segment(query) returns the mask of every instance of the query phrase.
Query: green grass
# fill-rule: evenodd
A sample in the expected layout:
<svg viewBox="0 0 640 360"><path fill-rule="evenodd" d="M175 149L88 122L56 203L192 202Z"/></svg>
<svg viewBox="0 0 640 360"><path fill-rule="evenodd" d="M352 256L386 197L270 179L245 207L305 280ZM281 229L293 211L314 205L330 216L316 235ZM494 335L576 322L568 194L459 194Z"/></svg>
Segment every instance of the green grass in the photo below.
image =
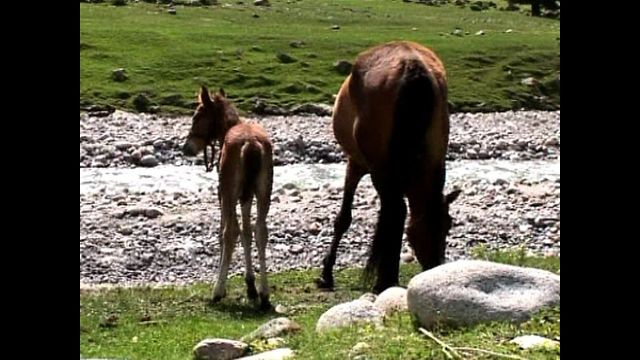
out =
<svg viewBox="0 0 640 360"><path fill-rule="evenodd" d="M215 89L222 86L241 109L249 110L257 97L271 104L285 107L308 102L330 103L344 78L333 69L333 63L340 59L353 60L359 52L375 44L393 40L413 40L432 47L443 59L450 78L450 97L457 110L500 110L523 107L532 108L559 108L559 90L555 80L559 72L559 20L529 17L520 13L495 10L477 12L452 6L430 6L386 0L295 1L273 0L269 8L253 6L250 0L239 6L236 1L228 1L232 6L185 7L177 6L177 16L167 14L165 7L141 2L117 7L107 4L80 4L80 108L92 105L108 105L118 108L133 109L133 99L140 93L145 93L161 112L189 113L199 85L204 83ZM117 68L125 68L129 78L123 82L114 82L110 73ZM541 85L533 88L521 84L521 80L532 75L541 81ZM291 63L281 63L276 56L283 51L297 60ZM471 34L461 37L450 34L457 27ZM298 47L289 46L294 41L304 42ZM539 95L545 95L547 100L535 100ZM340 25L340 30L331 30L333 24ZM473 35L480 30L486 33L482 36Z"/></svg>
<svg viewBox="0 0 640 360"><path fill-rule="evenodd" d="M242 277L233 277L228 284L229 295L219 304L212 306L207 304L211 289L211 284L198 284L189 286L156 289L136 288L80 292L80 352L83 357L94 357L128 359L190 359L193 346L202 339L209 337L238 339L279 314L258 312L246 303ZM365 327L343 329L319 335L314 332L315 323L321 314L333 305L359 297L363 293L358 283L360 269L348 269L336 273L337 291L329 293L317 291L312 283L319 271L293 271L270 275L273 303L300 309L290 317L302 326L302 332L286 336L286 345L294 350L298 359L347 359L351 348L357 343L364 341L371 347L366 353L369 359L446 359L439 346L417 331L412 318L407 314L397 315L387 320L384 329L378 331ZM545 310L524 324L492 323L454 330L440 329L433 333L451 346L475 347L502 353L515 354L530 359L559 359L559 350L521 350L507 341L518 335L533 334L554 338L560 336L560 312L559 308ZM512 264L527 264L559 273L559 257L542 258L525 256L518 252L481 252L477 255ZM406 265L401 267L401 282L404 286L419 270L416 265ZM116 322L106 327L105 319L113 315L118 318ZM264 350L265 346L254 342L254 347Z"/></svg>

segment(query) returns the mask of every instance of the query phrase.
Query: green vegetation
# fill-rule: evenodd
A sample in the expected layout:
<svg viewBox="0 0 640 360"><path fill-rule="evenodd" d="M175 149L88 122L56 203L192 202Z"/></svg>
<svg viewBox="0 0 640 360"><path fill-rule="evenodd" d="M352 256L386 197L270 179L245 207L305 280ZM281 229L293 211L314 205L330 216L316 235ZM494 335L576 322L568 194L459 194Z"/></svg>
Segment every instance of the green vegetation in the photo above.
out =
<svg viewBox="0 0 640 360"><path fill-rule="evenodd" d="M140 2L115 7L109 3L80 4L80 107L101 106L129 109L142 109L173 113L189 113L193 107L199 85L206 84L212 89L224 87L232 100L243 110L250 111L257 98L276 106L286 107L309 102L330 104L344 77L333 66L338 59L352 61L359 52L373 45L392 40L413 40L431 47L443 58L450 80L450 97L457 111L483 111L521 108L542 109L559 108L559 20L531 17L518 12L496 10L475 11L453 5L429 6L401 1L363 0L322 1L312 0L272 0L270 7L254 6L252 2L222 1L212 6L175 6L176 15L168 14L166 6ZM125 68L125 80L116 81L111 73L117 68ZM535 78L533 85L523 84L522 79Z"/></svg>
<svg viewBox="0 0 640 360"><path fill-rule="evenodd" d="M270 319L281 316L273 312L265 313L256 311L246 302L244 283L242 277L233 277L228 284L228 296L218 305L207 305L212 284L198 284L185 287L123 289L80 291L80 352L84 357L123 358L134 360L145 359L190 359L193 346L203 339L209 337L239 339ZM397 315L387 321L383 330L361 327L338 330L320 335L314 332L315 324L320 315L333 305L359 297L363 292L358 283L360 269L347 269L336 273L336 292L319 292L312 283L319 271L292 271L269 275L272 288L272 302L296 310L290 317L302 326L302 331L286 336L286 345L294 350L298 359L347 359L353 346L359 342L366 342L370 347L366 353L369 359L447 359L439 345L416 330L413 320L409 314ZM495 323L454 330L441 329L434 332L437 337L452 346L477 348L534 359L559 359L559 350L520 350L508 341L515 336L533 334L553 338L560 337L560 309L547 309L528 322L521 324ZM550 271L559 272L559 257L528 257L519 252L488 252L480 249L478 256L516 265L523 264L533 265ZM405 285L420 269L415 265L404 265L401 269L401 284ZM254 350L266 350L265 344L253 343ZM477 358L489 358L481 354Z"/></svg>

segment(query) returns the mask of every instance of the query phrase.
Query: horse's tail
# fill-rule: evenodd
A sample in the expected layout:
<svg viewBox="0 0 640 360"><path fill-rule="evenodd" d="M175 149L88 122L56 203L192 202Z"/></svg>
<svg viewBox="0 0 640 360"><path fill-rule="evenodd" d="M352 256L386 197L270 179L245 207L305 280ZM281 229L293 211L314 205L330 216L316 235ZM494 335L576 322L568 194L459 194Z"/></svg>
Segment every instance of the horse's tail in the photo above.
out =
<svg viewBox="0 0 640 360"><path fill-rule="evenodd" d="M389 163L392 170L397 171L395 176L401 183L399 187L405 190L412 171L416 169L414 165L416 160L425 155L426 150L427 132L432 122L435 100L434 85L423 63L418 59L411 59L404 62L404 73L400 80L395 104L393 126L389 144Z"/></svg>
<svg viewBox="0 0 640 360"><path fill-rule="evenodd" d="M251 200L252 196L254 195L257 178L262 166L263 148L260 143L253 141L247 141L242 145L240 158L244 173L240 198L241 203Z"/></svg>
<svg viewBox="0 0 640 360"><path fill-rule="evenodd" d="M393 124L388 147L388 158L384 171L384 182L387 189L387 209L390 213L387 219L394 224L386 224L384 229L379 229L384 232L404 226L404 221L406 214L406 206L404 202L404 195L418 168L416 161L427 155L427 132L432 122L434 108L436 97L434 85L424 64L418 58L405 60L403 65L404 71L399 83L395 102ZM369 259L364 274L365 283L370 283L373 278L373 272L385 258L394 253L393 240L383 236L376 236L372 245ZM389 236L396 236L395 233Z"/></svg>

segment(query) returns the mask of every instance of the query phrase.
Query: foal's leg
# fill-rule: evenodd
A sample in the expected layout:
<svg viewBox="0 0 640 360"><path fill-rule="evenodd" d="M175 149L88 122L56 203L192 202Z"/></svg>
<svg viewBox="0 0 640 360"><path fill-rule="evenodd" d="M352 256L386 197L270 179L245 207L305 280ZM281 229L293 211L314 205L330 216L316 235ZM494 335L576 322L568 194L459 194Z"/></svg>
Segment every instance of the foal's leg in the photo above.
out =
<svg viewBox="0 0 640 360"><path fill-rule="evenodd" d="M218 278L213 293L213 302L216 302L223 298L226 294L226 282L228 274L228 271L235 245L237 239L239 234L239 229L235 207L235 201L227 200L223 195L222 202L222 215L224 228L222 233L222 250L220 266Z"/></svg>
<svg viewBox="0 0 640 360"><path fill-rule="evenodd" d="M380 197L381 207L374 236L371 253L367 267L369 271L376 270L376 282L373 289L374 293L379 293L390 287L397 285L399 276L399 260L401 249L402 238L407 210L404 200L403 192L399 190L400 186L396 182L392 181L394 174L383 173L377 176L372 174L373 183Z"/></svg>
<svg viewBox="0 0 640 360"><path fill-rule="evenodd" d="M247 296L249 300L255 300L259 297L255 286L255 279L252 261L252 255L251 251L252 247L252 230L250 217L252 201L252 196L250 199L241 205L242 217L242 243L244 251L245 263L245 280L247 288Z"/></svg>
<svg viewBox="0 0 640 360"><path fill-rule="evenodd" d="M266 248L268 241L268 231L266 223L266 218L268 214L270 206L270 201L272 185L272 170L270 170L270 162L263 169L259 178L256 190L257 210L257 214L255 234L260 266L260 282L258 290L262 309L268 309L272 307L269 301L269 289L267 277L266 252Z"/></svg>
<svg viewBox="0 0 640 360"><path fill-rule="evenodd" d="M341 239L350 226L352 219L352 205L355 193L359 182L367 171L350 159L347 164L342 203L340 210L334 222L334 233L332 242L330 248L323 261L323 269L321 278L317 279L316 283L319 288L330 289L334 287L333 270L337 255L337 250Z"/></svg>

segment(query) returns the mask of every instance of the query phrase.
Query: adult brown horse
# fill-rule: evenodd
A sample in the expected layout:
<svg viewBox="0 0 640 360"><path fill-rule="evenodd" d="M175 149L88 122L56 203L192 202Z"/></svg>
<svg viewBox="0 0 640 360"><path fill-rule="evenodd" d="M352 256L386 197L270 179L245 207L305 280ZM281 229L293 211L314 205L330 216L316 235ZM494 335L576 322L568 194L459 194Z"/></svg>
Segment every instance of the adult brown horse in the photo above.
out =
<svg viewBox="0 0 640 360"><path fill-rule="evenodd" d="M213 302L217 302L226 295L226 283L228 271L236 241L240 234L235 207L240 203L242 215L242 243L245 259L245 278L248 298L253 301L259 300L261 308L270 308L269 297L269 290L266 273L266 247L268 240L266 218L269 210L273 179L272 145L267 134L259 124L241 121L235 108L226 98L224 90L211 97L206 87L202 86L199 97L200 102L192 119L192 126L182 150L188 156L196 155L210 145L215 151L214 142L221 144L219 170L219 198L221 205L221 215L219 239L222 250L220 258L219 274L213 293ZM251 252L252 230L250 221L251 205L255 195L257 206L257 213L255 235L260 265L260 286L256 291ZM205 163L208 171L210 165Z"/></svg>
<svg viewBox="0 0 640 360"><path fill-rule="evenodd" d="M368 261L365 270L366 279L375 279L374 293L398 284L401 244L407 210L404 197L409 199L410 221L407 231L408 240L424 270L444 263L447 236L452 224L448 206L461 194L458 189L445 196L443 192L445 180L445 163L449 134L449 113L446 72L441 61L433 51L417 43L402 41L378 45L359 54L351 72L342 85L334 105L333 120L334 136L348 157L342 205L334 224L334 235L330 249L325 257L322 277L317 281L319 288L333 288L333 269L340 240L351 224L351 208L357 185L364 175L369 174L380 199L381 207Z"/></svg>

